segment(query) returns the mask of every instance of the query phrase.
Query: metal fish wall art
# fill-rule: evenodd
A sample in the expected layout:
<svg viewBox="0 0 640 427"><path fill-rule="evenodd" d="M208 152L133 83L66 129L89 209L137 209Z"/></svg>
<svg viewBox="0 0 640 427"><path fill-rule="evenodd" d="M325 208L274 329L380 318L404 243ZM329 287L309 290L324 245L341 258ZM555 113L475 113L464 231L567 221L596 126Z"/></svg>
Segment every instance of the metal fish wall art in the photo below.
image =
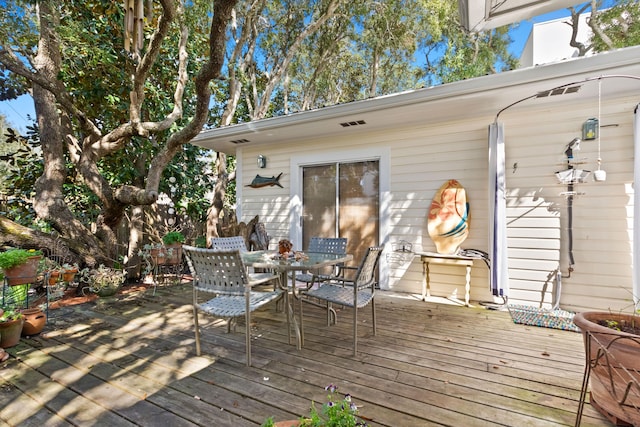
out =
<svg viewBox="0 0 640 427"><path fill-rule="evenodd" d="M267 177L263 177L257 174L250 184L246 185L249 187L256 188L260 188L268 186L278 186L283 189L283 186L279 182L279 181L283 173L282 172L277 176Z"/></svg>

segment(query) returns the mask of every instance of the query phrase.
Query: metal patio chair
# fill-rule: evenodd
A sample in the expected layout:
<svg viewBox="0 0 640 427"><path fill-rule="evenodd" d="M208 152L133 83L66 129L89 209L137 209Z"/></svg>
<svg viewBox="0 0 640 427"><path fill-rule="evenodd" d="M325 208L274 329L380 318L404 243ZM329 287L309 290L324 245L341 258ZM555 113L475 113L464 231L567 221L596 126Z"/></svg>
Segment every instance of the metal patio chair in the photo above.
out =
<svg viewBox="0 0 640 427"><path fill-rule="evenodd" d="M331 326L331 304L338 304L344 306L353 308L353 351L354 357L357 353L357 341L358 309L367 306L370 302L372 309L372 317L373 335L376 335L375 299L375 294L377 282L376 277L376 272L379 259L384 247L369 247L358 268L354 279L350 280L343 277L334 277L320 284L318 288L307 291L306 295L326 302L327 314L327 326ZM302 317L302 308L303 304L301 299L300 304L300 322L303 334Z"/></svg>
<svg viewBox="0 0 640 427"><path fill-rule="evenodd" d="M211 243L211 249L218 250L238 250L241 252L245 252L248 250L247 248L245 239L241 236L233 236L231 237L212 237L210 241ZM249 272L254 271L249 267L247 265L247 271Z"/></svg>
<svg viewBox="0 0 640 427"><path fill-rule="evenodd" d="M311 237L307 251L306 252L339 254L341 255L346 254L347 238L335 238ZM303 292L313 287L315 284L334 276L340 276L343 265L336 265L332 274L323 274L319 271L303 273L295 276L295 280L306 284L306 289L303 289Z"/></svg>
<svg viewBox="0 0 640 427"><path fill-rule="evenodd" d="M227 332L231 332L231 323L243 315L245 319L246 351L246 365L251 367L251 313L271 302L275 301L281 297L283 292L279 287L271 291L253 291L251 287L272 281L280 282L280 276L272 273L262 273L248 274L241 257L239 250L221 250L198 248L184 245L183 249L191 272L193 276L193 309L197 355L201 355L200 334L198 319L198 310L217 317L228 319ZM199 292L214 294L215 297L200 303ZM287 330L289 330L289 320L287 316Z"/></svg>
<svg viewBox="0 0 640 427"><path fill-rule="evenodd" d="M230 237L211 237L211 248L218 250L239 250L242 252L247 251L246 242L242 236L234 236Z"/></svg>

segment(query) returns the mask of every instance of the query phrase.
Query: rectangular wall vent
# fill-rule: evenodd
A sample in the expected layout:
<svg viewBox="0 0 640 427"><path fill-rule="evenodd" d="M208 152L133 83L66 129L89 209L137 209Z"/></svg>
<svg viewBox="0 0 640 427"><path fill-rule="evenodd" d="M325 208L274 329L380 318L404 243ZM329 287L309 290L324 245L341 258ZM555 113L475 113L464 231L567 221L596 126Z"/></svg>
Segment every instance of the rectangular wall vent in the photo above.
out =
<svg viewBox="0 0 640 427"><path fill-rule="evenodd" d="M340 123L341 126L344 127L349 127L354 126L367 124L366 123L364 120L356 120L358 121L353 121Z"/></svg>
<svg viewBox="0 0 640 427"><path fill-rule="evenodd" d="M241 144L251 142L247 139L239 139L235 140L229 141L235 144Z"/></svg>
<svg viewBox="0 0 640 427"><path fill-rule="evenodd" d="M544 91L537 93L536 98L541 98L550 96L554 96L574 93L578 92L581 87L580 85L575 85L577 86L572 86L550 90Z"/></svg>

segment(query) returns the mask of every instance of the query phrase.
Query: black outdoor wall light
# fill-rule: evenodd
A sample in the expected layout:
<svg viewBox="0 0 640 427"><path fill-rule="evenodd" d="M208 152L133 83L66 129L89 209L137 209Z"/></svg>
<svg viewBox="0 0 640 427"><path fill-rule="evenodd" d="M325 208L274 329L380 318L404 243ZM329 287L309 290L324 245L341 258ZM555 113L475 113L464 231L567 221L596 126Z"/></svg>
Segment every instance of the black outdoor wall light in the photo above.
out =
<svg viewBox="0 0 640 427"><path fill-rule="evenodd" d="M266 168L267 162L267 160L265 156L261 154L257 156L257 166L260 168Z"/></svg>

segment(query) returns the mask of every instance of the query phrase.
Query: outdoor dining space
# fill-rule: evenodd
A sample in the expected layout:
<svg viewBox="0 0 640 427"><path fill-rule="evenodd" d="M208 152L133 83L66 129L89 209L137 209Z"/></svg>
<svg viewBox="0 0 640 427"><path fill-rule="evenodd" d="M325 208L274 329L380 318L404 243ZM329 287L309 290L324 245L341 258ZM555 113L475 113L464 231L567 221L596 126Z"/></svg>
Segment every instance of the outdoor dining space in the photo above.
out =
<svg viewBox="0 0 640 427"><path fill-rule="evenodd" d="M361 416L372 426L549 426L574 425L584 367L582 336L576 332L514 324L507 311L488 310L472 303L470 307L431 297L423 302L420 295L376 292L377 335L372 335L370 313L363 309L359 319L358 353L354 357L350 309L336 307L337 323L327 327L326 309L309 304L304 307L304 344L299 351L289 340L286 313L272 304L251 313L252 367L246 367L244 323L241 317L237 331L228 333L226 321L209 316L200 316L202 355L195 354L191 283L187 278L180 283L166 283L153 290L52 310L46 331L37 336L22 339L19 345L8 350L12 357L0 367L0 419L4 425L159 426L201 425L212 426L257 426L271 416L277 421L295 419L308 412L312 401L320 405L327 399L326 385L336 384L339 392L351 394ZM608 422L590 406L586 404L581 426L608 426Z"/></svg>

